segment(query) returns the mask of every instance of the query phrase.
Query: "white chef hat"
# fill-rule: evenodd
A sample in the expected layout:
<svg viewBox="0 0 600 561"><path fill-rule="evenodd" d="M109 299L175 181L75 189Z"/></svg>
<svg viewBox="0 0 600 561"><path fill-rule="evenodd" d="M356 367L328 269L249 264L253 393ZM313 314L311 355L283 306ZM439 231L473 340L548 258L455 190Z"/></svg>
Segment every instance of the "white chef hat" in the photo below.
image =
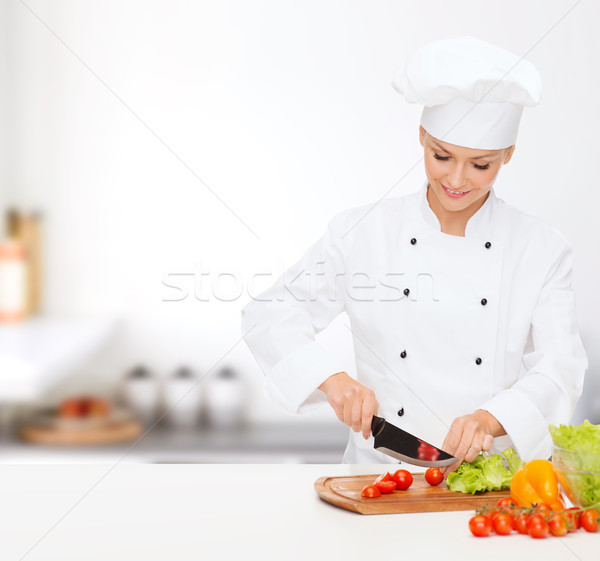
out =
<svg viewBox="0 0 600 561"><path fill-rule="evenodd" d="M403 70L395 78L391 85L411 103L424 104L421 123L425 130L434 137L449 143L469 148L493 150L505 148L515 143L523 106L535 106L540 101L542 89L541 78L533 64L506 50L472 37L436 41L423 47L410 55Z"/></svg>

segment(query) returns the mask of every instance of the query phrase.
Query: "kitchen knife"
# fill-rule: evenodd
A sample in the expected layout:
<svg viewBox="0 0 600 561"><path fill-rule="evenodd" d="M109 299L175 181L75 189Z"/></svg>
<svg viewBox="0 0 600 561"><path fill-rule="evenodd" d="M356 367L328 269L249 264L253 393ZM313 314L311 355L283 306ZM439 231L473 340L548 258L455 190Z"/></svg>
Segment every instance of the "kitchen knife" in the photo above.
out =
<svg viewBox="0 0 600 561"><path fill-rule="evenodd" d="M374 448L394 458L414 465L426 467L439 467L448 466L456 462L456 458L434 446L399 428L380 417L374 415L372 422L372 433L374 437Z"/></svg>

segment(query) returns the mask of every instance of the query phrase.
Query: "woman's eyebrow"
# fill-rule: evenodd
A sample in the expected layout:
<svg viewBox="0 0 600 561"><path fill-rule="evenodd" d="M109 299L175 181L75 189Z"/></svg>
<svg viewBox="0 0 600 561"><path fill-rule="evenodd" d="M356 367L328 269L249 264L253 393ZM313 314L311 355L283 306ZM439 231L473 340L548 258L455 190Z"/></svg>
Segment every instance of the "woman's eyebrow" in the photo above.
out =
<svg viewBox="0 0 600 561"><path fill-rule="evenodd" d="M451 152L450 152L443 147L437 143L432 141L432 144L436 147L442 151L447 153L451 155Z"/></svg>
<svg viewBox="0 0 600 561"><path fill-rule="evenodd" d="M442 146L436 142L432 142L432 144L440 150L448 154L452 155L452 153L447 150ZM489 153L491 154L486 154L469 158L470 159L479 159L483 158L492 157L496 155L494 154Z"/></svg>

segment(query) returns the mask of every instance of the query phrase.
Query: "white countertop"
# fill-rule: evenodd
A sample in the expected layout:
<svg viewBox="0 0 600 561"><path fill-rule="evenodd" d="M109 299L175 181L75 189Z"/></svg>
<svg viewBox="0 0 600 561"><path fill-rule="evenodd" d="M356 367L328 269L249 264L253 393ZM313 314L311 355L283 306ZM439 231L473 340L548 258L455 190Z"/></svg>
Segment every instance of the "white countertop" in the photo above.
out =
<svg viewBox="0 0 600 561"><path fill-rule="evenodd" d="M458 512L360 516L320 501L312 485L318 476L377 473L387 470L383 466L314 465L143 465L120 464L115 466L99 465L0 465L0 560L81 561L170 560L177 561L226 560L230 561L339 559L368 561L398 559L461 561L472 559L507 561L539 558L548 561L598 561L600 548L600 534L589 534L581 530L561 538L534 539L514 533L505 537L474 538L467 527L472 511Z"/></svg>

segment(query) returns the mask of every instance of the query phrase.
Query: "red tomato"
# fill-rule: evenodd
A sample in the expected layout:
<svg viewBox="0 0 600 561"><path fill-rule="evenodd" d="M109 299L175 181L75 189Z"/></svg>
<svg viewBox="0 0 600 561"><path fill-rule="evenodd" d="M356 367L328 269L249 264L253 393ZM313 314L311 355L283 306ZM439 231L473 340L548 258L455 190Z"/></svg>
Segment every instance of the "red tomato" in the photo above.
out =
<svg viewBox="0 0 600 561"><path fill-rule="evenodd" d="M527 524L527 530L529 535L534 538L538 539L545 538L549 531L548 525L544 520L538 513L531 515Z"/></svg>
<svg viewBox="0 0 600 561"><path fill-rule="evenodd" d="M361 496L367 498L373 498L380 497L381 493L377 486L373 485L367 485L362 489Z"/></svg>
<svg viewBox="0 0 600 561"><path fill-rule="evenodd" d="M537 502L534 506L536 511L539 512L551 511L552 510L549 504L542 502L538 503Z"/></svg>
<svg viewBox="0 0 600 561"><path fill-rule="evenodd" d="M514 519L515 530L516 529L518 533L523 534L528 534L527 528L527 524L529 517L526 513L522 513L517 515Z"/></svg>
<svg viewBox="0 0 600 561"><path fill-rule="evenodd" d="M376 486L382 494L388 494L393 492L396 488L396 483L393 481L380 481L380 482L376 484Z"/></svg>
<svg viewBox="0 0 600 561"><path fill-rule="evenodd" d="M499 507L514 508L516 505L514 501L510 497L506 497L499 500L496 506Z"/></svg>
<svg viewBox="0 0 600 561"><path fill-rule="evenodd" d="M381 475L374 481L373 485L376 485L381 482L392 481L392 477L390 473L389 472L385 472L385 473Z"/></svg>
<svg viewBox="0 0 600 561"><path fill-rule="evenodd" d="M487 516L491 519L493 520L495 516L499 514L501 512L500 510L496 508L497 509L493 509L487 513Z"/></svg>
<svg viewBox="0 0 600 561"><path fill-rule="evenodd" d="M484 537L488 536L491 532L492 528L492 522L489 517L482 515L476 515L470 519L469 524L469 528L472 534L477 537Z"/></svg>
<svg viewBox="0 0 600 561"><path fill-rule="evenodd" d="M503 513L498 513L492 520L494 530L497 534L502 535L506 535L510 534L514 527L514 522L513 518L509 514Z"/></svg>
<svg viewBox="0 0 600 561"><path fill-rule="evenodd" d="M442 482L443 478L443 475L439 469L440 468L428 468L425 473L425 479L430 486L435 486Z"/></svg>
<svg viewBox="0 0 600 561"><path fill-rule="evenodd" d="M571 532L575 531L582 526L580 526L580 520L581 512L579 508L575 507L572 507L564 511L568 521L568 531Z"/></svg>
<svg viewBox="0 0 600 561"><path fill-rule="evenodd" d="M396 488L399 490L406 490L412 485L413 481L413 476L409 471L401 469L396 471L391 478L396 482Z"/></svg>
<svg viewBox="0 0 600 561"><path fill-rule="evenodd" d="M559 498L550 504L550 506L551 510L557 512L564 511L565 509L563 502Z"/></svg>
<svg viewBox="0 0 600 561"><path fill-rule="evenodd" d="M566 534L568 530L567 525L566 516L561 513L557 512L551 516L548 522L549 529L551 534L555 536L560 537Z"/></svg>
<svg viewBox="0 0 600 561"><path fill-rule="evenodd" d="M594 533L598 531L599 524L600 518L600 513L595 508L591 508L586 510L581 513L580 522L581 527L585 529L587 532Z"/></svg>
<svg viewBox="0 0 600 561"><path fill-rule="evenodd" d="M64 418L75 418L84 416L85 412L83 408L81 400L77 398L70 398L63 400L59 406L58 413L59 417Z"/></svg>

